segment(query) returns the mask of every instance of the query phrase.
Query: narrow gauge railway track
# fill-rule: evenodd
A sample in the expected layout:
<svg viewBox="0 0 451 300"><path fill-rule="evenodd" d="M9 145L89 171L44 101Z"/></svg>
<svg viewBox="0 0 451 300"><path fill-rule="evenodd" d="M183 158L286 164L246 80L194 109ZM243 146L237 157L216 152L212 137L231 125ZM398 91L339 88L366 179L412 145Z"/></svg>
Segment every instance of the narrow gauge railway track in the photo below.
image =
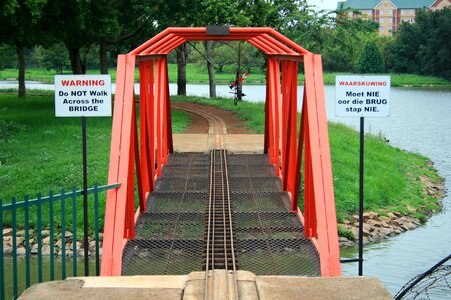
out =
<svg viewBox="0 0 451 300"><path fill-rule="evenodd" d="M206 229L204 237L203 260L203 268L205 271L204 299L239 299L237 279L236 272L238 267L238 263L236 259L236 239L233 229L233 214L227 168L227 160L226 151L222 149L214 149L211 151L210 174L210 193L205 215Z"/></svg>
<svg viewBox="0 0 451 300"><path fill-rule="evenodd" d="M185 107L174 102L171 106L176 109L186 111L200 116L207 120L209 124L209 134L212 134L214 137L212 148L215 149L224 148L224 136L227 132L227 128L226 124L223 119L213 114L200 109L190 108Z"/></svg>

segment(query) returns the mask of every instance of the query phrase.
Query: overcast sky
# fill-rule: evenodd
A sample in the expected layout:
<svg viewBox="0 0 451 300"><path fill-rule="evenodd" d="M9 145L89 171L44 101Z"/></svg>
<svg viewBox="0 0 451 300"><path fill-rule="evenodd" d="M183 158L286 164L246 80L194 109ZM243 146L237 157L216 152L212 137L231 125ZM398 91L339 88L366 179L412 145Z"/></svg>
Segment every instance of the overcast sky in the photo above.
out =
<svg viewBox="0 0 451 300"><path fill-rule="evenodd" d="M336 9L338 1L339 0L307 0L307 2L311 5L317 6L318 8L323 9L332 10Z"/></svg>

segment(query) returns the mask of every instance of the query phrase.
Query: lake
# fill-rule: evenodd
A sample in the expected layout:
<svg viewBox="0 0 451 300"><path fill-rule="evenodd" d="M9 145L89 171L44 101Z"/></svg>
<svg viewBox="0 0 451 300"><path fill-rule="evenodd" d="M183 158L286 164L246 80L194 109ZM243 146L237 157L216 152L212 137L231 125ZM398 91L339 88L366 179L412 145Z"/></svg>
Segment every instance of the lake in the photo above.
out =
<svg viewBox="0 0 451 300"><path fill-rule="evenodd" d="M376 135L381 134L389 140L391 145L410 151L422 154L430 158L439 172L446 180L446 190L451 191L451 91L447 90L423 89L391 88L391 99L390 116L386 118L365 118L365 131ZM364 251L364 275L379 277L393 295L409 280L416 275L425 271L451 253L451 197L449 193L443 200L444 210L433 216L425 225L378 243L365 246ZM359 118L339 118L335 116L334 111L335 87L326 85L325 90L328 119L331 121L344 123L357 129L359 124ZM246 95L245 99L256 102L265 100L265 86L249 86L245 85L242 90ZM208 96L208 85L196 85L188 84L187 89L187 95ZM344 275L357 275L357 264L342 264ZM47 90L53 90L53 85L28 82L27 88ZM217 87L218 96L233 97L227 85L221 85ZM343 250L341 257L357 257L357 247ZM17 88L17 82L0 82L0 88ZM170 94L176 94L176 84L170 84ZM301 104L303 87L299 87L298 98ZM135 91L140 93L136 84Z"/></svg>

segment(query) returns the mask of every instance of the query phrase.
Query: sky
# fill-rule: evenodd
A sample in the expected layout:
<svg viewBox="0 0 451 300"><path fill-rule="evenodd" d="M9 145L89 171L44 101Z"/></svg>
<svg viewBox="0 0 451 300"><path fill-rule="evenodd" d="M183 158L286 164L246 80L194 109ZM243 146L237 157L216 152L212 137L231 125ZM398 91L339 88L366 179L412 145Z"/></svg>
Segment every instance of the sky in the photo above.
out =
<svg viewBox="0 0 451 300"><path fill-rule="evenodd" d="M317 6L318 8L323 9L332 10L336 9L338 1L339 0L307 0L307 2L311 5Z"/></svg>

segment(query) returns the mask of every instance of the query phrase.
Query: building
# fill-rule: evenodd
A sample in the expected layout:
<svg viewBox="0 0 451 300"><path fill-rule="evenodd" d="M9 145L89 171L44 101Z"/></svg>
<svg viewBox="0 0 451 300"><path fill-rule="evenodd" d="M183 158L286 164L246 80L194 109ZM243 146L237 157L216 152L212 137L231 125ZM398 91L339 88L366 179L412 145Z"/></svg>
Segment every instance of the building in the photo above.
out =
<svg viewBox="0 0 451 300"><path fill-rule="evenodd" d="M397 30L398 26L404 22L414 23L416 14L419 9L423 9L425 8L433 10L451 6L451 0L349 0L338 2L337 10L349 9L345 16L349 18L364 18L372 20L379 23L379 34L387 36L392 35L392 32Z"/></svg>

